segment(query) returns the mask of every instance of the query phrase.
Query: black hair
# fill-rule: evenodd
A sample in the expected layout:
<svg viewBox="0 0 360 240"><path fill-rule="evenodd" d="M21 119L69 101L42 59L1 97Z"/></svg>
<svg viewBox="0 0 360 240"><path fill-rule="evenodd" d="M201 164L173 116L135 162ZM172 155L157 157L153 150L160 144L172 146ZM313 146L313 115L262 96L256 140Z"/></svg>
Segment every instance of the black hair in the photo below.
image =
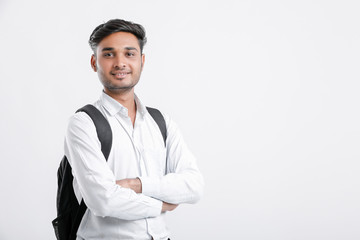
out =
<svg viewBox="0 0 360 240"><path fill-rule="evenodd" d="M96 27L90 36L89 40L89 44L94 53L96 53L96 49L99 43L106 37L113 33L120 32L127 32L132 34L136 36L138 40L141 52L142 53L144 45L146 44L147 40L145 30L143 26L142 25L120 19L112 19L107 22L100 25Z"/></svg>

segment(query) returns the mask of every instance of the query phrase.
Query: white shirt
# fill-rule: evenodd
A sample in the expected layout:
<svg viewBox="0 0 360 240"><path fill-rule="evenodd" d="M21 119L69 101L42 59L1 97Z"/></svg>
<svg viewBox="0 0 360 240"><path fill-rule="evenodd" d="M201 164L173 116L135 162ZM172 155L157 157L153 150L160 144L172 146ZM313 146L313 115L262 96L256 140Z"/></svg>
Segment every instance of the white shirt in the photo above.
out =
<svg viewBox="0 0 360 240"><path fill-rule="evenodd" d="M90 117L84 112L77 113L70 119L65 139L65 153L72 167L74 179L73 186L79 203L83 197L88 208L79 227L77 234L77 239L138 239L166 239L170 236L164 220L164 215L161 211L163 201L174 204L189 203L194 203L199 200L203 190L203 178L197 167L195 159L185 144L177 126L168 116L164 115L167 129L166 148L158 126L143 104L135 97L137 108L136 118L134 127L129 117L127 109L115 100L103 92L99 100L94 104L103 114L110 124L113 135L112 146L108 161L104 158L94 125ZM137 194L133 190L116 185L116 180L140 177L142 184L142 194Z"/></svg>

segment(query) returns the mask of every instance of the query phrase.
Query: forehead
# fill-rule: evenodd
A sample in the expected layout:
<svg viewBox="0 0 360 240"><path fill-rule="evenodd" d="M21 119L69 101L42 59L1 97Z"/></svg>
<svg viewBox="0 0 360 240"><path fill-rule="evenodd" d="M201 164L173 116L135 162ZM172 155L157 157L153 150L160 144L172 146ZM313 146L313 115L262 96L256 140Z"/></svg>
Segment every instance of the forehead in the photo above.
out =
<svg viewBox="0 0 360 240"><path fill-rule="evenodd" d="M106 37L99 43L98 48L100 51L104 48L108 48L121 49L128 47L132 47L137 49L140 50L140 48L138 40L136 36L131 33L125 32L115 32L117 33L113 33Z"/></svg>

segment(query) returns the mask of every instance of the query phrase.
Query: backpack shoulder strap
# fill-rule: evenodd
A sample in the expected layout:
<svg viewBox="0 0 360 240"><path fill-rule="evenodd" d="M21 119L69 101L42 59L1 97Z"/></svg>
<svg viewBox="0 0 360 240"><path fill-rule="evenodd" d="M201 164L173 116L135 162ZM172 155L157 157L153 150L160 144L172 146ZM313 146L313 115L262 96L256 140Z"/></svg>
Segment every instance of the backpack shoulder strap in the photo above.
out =
<svg viewBox="0 0 360 240"><path fill-rule="evenodd" d="M96 128L97 134L99 139L101 143L101 150L106 160L108 159L112 145L112 133L110 125L106 119L103 115L94 105L88 104L75 112L84 112L88 114L93 121ZM77 231L82 219L82 218L86 211L87 207L83 199L82 199L78 210L75 217L72 227L70 235L70 240L75 240Z"/></svg>
<svg viewBox="0 0 360 240"><path fill-rule="evenodd" d="M146 107L148 111L153 118L157 124L160 130L163 137L165 148L166 146L167 132L165 119L159 110L154 108Z"/></svg>
<svg viewBox="0 0 360 240"><path fill-rule="evenodd" d="M77 110L76 112L84 112L88 114L93 121L96 128L97 133L99 140L101 143L101 150L107 161L112 145L112 133L110 125L102 113L94 106L90 104L87 105Z"/></svg>

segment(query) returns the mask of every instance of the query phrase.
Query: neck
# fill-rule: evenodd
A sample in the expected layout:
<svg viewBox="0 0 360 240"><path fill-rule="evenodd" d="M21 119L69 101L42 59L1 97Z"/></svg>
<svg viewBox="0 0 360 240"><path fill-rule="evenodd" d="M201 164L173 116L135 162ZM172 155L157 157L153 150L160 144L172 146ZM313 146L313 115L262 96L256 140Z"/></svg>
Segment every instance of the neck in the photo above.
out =
<svg viewBox="0 0 360 240"><path fill-rule="evenodd" d="M135 109L135 95L133 89L131 91L121 92L109 91L109 90L105 88L104 91L105 93L117 101L122 105L128 109L130 111Z"/></svg>
<svg viewBox="0 0 360 240"><path fill-rule="evenodd" d="M128 116L130 117L133 124L133 126L135 121L136 115L136 107L134 90L132 87L132 90L123 92L119 92L109 91L108 89L104 88L104 92L117 101L123 106L128 109Z"/></svg>

